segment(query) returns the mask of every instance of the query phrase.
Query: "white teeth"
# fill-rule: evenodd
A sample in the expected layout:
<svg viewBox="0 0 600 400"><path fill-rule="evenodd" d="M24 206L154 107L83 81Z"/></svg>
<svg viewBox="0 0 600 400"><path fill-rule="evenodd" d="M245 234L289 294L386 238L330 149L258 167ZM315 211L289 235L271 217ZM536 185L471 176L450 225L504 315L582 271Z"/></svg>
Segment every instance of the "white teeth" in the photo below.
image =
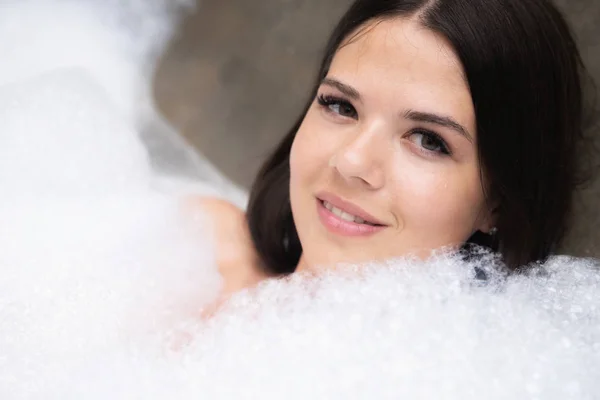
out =
<svg viewBox="0 0 600 400"><path fill-rule="evenodd" d="M354 222L355 216L352 215L345 212L342 212L340 216L343 220L345 220L349 222Z"/></svg>
<svg viewBox="0 0 600 400"><path fill-rule="evenodd" d="M335 207L330 203L326 201L323 201L323 203L324 207L330 211L335 215L346 221L350 222L354 222L360 224L366 224L371 225L373 224L367 222L363 219L361 218L345 212L339 208Z"/></svg>

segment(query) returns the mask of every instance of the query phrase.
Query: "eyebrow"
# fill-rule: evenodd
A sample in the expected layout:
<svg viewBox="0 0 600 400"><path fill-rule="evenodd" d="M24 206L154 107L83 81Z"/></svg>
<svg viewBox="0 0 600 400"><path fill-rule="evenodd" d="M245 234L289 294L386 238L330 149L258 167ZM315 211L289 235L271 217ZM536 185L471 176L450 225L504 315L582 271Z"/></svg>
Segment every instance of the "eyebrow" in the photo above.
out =
<svg viewBox="0 0 600 400"><path fill-rule="evenodd" d="M335 79L329 78L324 78L321 83L321 84L333 87L337 89L345 95L354 100L360 101L360 95L358 91L352 87L339 81Z"/></svg>
<svg viewBox="0 0 600 400"><path fill-rule="evenodd" d="M473 143L473 138L470 134L467 129L451 118L447 116L443 116L431 113L411 110L408 110L401 115L405 118L417 122L430 123L454 130L469 141ZM324 78L321 83L322 84L335 88L345 95L354 100L358 101L362 100L360 94L356 89L333 78Z"/></svg>

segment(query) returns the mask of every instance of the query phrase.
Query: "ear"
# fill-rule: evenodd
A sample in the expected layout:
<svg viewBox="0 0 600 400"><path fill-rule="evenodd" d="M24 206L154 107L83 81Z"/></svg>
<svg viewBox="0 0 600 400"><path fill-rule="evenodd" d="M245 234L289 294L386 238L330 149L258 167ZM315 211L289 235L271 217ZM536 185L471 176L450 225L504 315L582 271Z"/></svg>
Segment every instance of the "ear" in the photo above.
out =
<svg viewBox="0 0 600 400"><path fill-rule="evenodd" d="M479 231L484 232L482 233L488 234L496 227L499 207L497 205L493 205L493 206L484 211L481 216L477 227Z"/></svg>

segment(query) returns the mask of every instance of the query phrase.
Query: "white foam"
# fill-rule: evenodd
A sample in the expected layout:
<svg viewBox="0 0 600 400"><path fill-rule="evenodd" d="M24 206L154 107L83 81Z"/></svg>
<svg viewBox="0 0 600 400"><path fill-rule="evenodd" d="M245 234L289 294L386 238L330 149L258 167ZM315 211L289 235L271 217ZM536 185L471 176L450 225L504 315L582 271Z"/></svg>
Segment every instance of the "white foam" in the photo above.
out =
<svg viewBox="0 0 600 400"><path fill-rule="evenodd" d="M126 190L133 191L148 187L151 173L147 153L141 143L133 126L109 100L104 90L83 69L68 69L48 73L25 82L6 86L0 89L0 184L7 198L15 195L28 197L46 195L66 196L80 194L103 194Z"/></svg>
<svg viewBox="0 0 600 400"><path fill-rule="evenodd" d="M111 99L126 115L129 120L135 120L149 101L149 84L157 59L172 35L174 26L181 12L194 6L193 0L3 0L0 4L0 52L4 58L0 66L0 84L27 79L48 71L77 67L84 69L105 88Z"/></svg>
<svg viewBox="0 0 600 400"><path fill-rule="evenodd" d="M169 2L8 1L0 3L0 51L5 56L0 68L0 182L3 191L0 206L0 399L71 398L77 387L89 387L101 369L107 378L113 370L103 369L100 361L120 359L137 360L129 354L146 340L159 337L215 295L220 285L201 215L183 206L184 197L158 188L163 187L138 133L150 103L146 91L155 53L168 38L173 20ZM111 398L111 383L107 382L99 398ZM94 373L75 381L78 371L94 369ZM148 353L162 347L162 339L157 346L145 347ZM135 26L136 18L151 26ZM188 186L188 195L202 190Z"/></svg>
<svg viewBox="0 0 600 400"><path fill-rule="evenodd" d="M168 159L191 153L183 145L169 155L165 148L140 140L141 128L153 112L148 88L156 57L168 39L182 3L166 1L17 0L0 2L0 146L0 399L152 399L297 398L592 399L600 392L600 284L597 266L586 260L554 258L545 267L546 275L504 278L492 269L493 259L484 258L480 267L488 272L487 284L474 278L474 264L443 255L426 263L400 260L384 265L346 267L317 278L298 275L287 280L267 281L256 290L240 293L215 318L203 323L196 315L220 288L203 216L181 206L188 193L208 193L207 182L188 183L191 174L174 181L155 167L166 166L169 174L199 168L193 160L173 169Z"/></svg>
<svg viewBox="0 0 600 400"><path fill-rule="evenodd" d="M295 399L318 398L365 398L390 399L407 398L482 399L593 399L600 391L600 278L598 265L582 260L556 258L546 264L546 277L511 277L506 280L488 268L489 280L485 283L474 279L474 266L450 257L436 259L426 263L399 261L386 266L378 265L349 268L348 275L341 271L316 280L296 277L289 282L267 283L254 294L242 294L233 300L229 309L201 329L196 343L187 350L188 367L196 370L196 390L212 399L239 398Z"/></svg>

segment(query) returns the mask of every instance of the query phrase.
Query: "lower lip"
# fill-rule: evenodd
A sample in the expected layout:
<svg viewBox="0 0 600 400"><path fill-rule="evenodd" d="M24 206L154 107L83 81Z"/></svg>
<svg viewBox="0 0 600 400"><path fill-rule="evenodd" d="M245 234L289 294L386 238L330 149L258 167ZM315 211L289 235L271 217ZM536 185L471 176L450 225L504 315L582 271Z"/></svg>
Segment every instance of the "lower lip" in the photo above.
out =
<svg viewBox="0 0 600 400"><path fill-rule="evenodd" d="M354 222L350 222L342 219L333 213L325 207L321 200L317 199L317 210L321 221L327 230L333 233L345 236L368 236L376 233L384 229L386 226L376 226L364 224L359 224Z"/></svg>

